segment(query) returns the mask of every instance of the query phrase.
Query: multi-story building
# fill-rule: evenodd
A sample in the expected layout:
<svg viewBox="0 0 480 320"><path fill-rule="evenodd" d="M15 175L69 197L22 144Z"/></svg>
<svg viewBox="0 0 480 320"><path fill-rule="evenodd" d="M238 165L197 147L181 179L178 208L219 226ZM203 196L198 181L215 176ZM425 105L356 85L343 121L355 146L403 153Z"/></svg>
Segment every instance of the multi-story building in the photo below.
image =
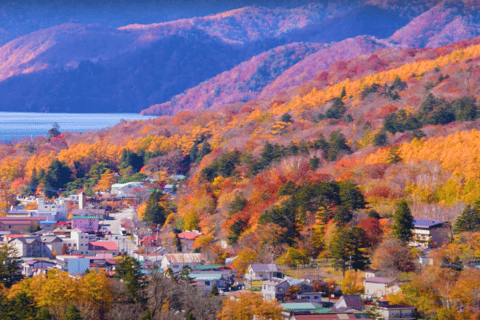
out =
<svg viewBox="0 0 480 320"><path fill-rule="evenodd" d="M414 219L413 239L410 243L411 246L418 246L423 248L438 247L442 245L448 241L450 228L448 222L444 222L436 220L422 219Z"/></svg>

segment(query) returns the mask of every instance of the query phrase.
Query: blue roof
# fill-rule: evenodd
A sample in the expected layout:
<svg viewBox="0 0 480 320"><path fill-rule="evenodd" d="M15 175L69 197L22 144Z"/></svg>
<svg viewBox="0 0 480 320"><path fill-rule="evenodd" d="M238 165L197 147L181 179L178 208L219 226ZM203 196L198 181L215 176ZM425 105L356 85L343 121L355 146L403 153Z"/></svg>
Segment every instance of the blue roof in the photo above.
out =
<svg viewBox="0 0 480 320"><path fill-rule="evenodd" d="M53 221L43 220L39 222L41 223L39 224L55 224L58 222L56 221L51 220Z"/></svg>
<svg viewBox="0 0 480 320"><path fill-rule="evenodd" d="M414 227L423 228L430 228L430 227L443 224L444 223L438 220L422 219L413 219L413 221Z"/></svg>

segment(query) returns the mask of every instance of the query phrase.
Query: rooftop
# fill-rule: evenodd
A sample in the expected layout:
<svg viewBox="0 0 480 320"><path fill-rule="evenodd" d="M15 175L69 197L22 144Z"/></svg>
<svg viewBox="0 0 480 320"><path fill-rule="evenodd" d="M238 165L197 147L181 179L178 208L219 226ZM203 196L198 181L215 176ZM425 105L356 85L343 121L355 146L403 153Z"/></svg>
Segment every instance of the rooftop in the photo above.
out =
<svg viewBox="0 0 480 320"><path fill-rule="evenodd" d="M98 216L72 216L71 220L86 219L100 219L100 217Z"/></svg>
<svg viewBox="0 0 480 320"><path fill-rule="evenodd" d="M113 251L117 251L119 250L117 244L113 241L92 241L90 242L89 243L89 250L93 250L91 251L97 250L102 251L100 250Z"/></svg>
<svg viewBox="0 0 480 320"><path fill-rule="evenodd" d="M254 272L277 272L279 271L277 265L275 264L251 264L250 266Z"/></svg>
<svg viewBox="0 0 480 320"><path fill-rule="evenodd" d="M318 308L311 303L283 303L281 304L284 309L288 311L299 310L315 310Z"/></svg>
<svg viewBox="0 0 480 320"><path fill-rule="evenodd" d="M413 223L415 228L430 228L436 226L443 225L443 222L438 220L422 219L413 219Z"/></svg>
<svg viewBox="0 0 480 320"><path fill-rule="evenodd" d="M389 284L394 282L396 280L392 278L380 277L370 277L365 279L365 282L378 283Z"/></svg>

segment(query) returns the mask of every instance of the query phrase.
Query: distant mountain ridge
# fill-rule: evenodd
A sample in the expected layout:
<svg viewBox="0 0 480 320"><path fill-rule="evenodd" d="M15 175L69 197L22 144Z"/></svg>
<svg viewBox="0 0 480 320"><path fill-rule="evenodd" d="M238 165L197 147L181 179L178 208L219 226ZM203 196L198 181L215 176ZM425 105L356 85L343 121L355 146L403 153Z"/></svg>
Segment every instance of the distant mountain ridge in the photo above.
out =
<svg viewBox="0 0 480 320"><path fill-rule="evenodd" d="M278 8L247 7L209 16L146 25L132 24L117 28L105 26L68 23L36 31L9 42L0 48L0 110L59 112L141 112L148 114L172 114L179 111L221 107L226 104L243 102L260 97L264 99L312 80L336 62L351 59L359 55L372 53L379 49L395 47L436 47L477 36L480 31L479 2L374 0L366 2L345 0L341 2L329 1L307 5L292 9Z"/></svg>

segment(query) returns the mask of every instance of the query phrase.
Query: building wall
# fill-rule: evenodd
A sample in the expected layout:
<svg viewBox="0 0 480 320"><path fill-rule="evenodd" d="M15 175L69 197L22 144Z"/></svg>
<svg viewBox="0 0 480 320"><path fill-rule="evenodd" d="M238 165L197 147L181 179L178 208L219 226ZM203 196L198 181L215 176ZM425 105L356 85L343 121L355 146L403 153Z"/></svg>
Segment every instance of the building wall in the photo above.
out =
<svg viewBox="0 0 480 320"><path fill-rule="evenodd" d="M77 229L77 228L84 232L91 231L97 232L98 230L98 219L72 219L72 229Z"/></svg>
<svg viewBox="0 0 480 320"><path fill-rule="evenodd" d="M88 254L88 248L89 238L87 233L75 231L71 233L71 237L73 244L72 249L73 247L75 251L71 252L74 254Z"/></svg>
<svg viewBox="0 0 480 320"><path fill-rule="evenodd" d="M374 297L380 297L386 295L386 288L387 288L386 284L377 283L365 282L364 281L365 293L365 294Z"/></svg>

